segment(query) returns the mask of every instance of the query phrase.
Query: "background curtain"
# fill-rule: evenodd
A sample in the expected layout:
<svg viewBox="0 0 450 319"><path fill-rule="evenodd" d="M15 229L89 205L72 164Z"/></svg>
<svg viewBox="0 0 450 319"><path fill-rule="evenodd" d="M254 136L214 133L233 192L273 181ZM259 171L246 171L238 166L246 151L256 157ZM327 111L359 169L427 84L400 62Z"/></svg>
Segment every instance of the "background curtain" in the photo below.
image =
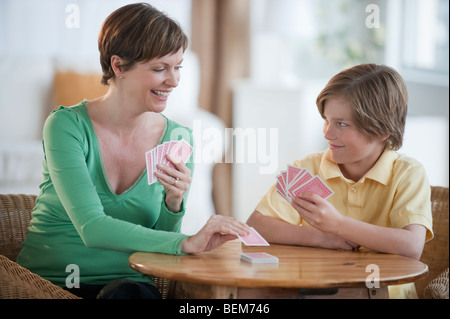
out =
<svg viewBox="0 0 450 319"><path fill-rule="evenodd" d="M233 127L232 118L232 89L233 81L239 78L248 77L250 71L249 64L250 47L249 43L250 25L250 0L192 0L192 22L191 49L198 55L201 71L201 78L199 106L220 117L225 123L226 127ZM213 195L217 214L232 215L231 178L231 163L216 164L214 175L214 184Z"/></svg>

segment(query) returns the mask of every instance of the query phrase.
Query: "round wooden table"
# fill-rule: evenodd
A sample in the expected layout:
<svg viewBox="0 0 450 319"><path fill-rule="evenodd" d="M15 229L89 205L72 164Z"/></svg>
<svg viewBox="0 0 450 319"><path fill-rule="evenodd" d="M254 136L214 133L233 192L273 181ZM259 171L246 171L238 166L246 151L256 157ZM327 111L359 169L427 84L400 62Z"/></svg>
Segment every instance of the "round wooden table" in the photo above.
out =
<svg viewBox="0 0 450 319"><path fill-rule="evenodd" d="M396 255L379 253L367 250L347 251L284 245L275 245L260 247L246 247L236 240L227 243L211 251L198 254L178 256L155 253L136 252L130 256L130 264L133 269L147 275L170 279L172 284L169 297L176 298L304 298L308 297L357 298L388 298L387 286L414 282L414 281L427 275L429 267L419 261ZM279 258L279 264L253 264L239 260L241 252L266 252Z"/></svg>

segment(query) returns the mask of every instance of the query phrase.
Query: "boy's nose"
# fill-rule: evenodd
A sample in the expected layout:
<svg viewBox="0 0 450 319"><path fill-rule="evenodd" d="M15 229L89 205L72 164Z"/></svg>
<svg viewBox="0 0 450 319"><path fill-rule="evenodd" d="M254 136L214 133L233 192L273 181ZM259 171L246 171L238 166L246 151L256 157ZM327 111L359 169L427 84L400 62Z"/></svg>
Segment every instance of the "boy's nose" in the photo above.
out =
<svg viewBox="0 0 450 319"><path fill-rule="evenodd" d="M326 140L331 140L335 138L335 134L330 125L324 125L323 133Z"/></svg>

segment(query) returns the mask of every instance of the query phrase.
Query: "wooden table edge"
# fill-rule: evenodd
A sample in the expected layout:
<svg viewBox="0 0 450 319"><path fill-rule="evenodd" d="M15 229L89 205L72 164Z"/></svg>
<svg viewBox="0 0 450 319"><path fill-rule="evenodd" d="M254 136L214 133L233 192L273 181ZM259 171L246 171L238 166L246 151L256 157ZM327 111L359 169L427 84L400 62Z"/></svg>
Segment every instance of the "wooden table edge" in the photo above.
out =
<svg viewBox="0 0 450 319"><path fill-rule="evenodd" d="M196 284L209 285L214 285L228 287L259 288L273 288L277 287L290 288L320 289L333 288L360 288L367 287L366 283L358 282L351 282L347 281L343 282L339 282L319 283L315 280L308 281L306 280L300 285L295 281L286 281L282 286L275 280L258 280L256 283L253 279L239 278L227 279L210 276L194 277L190 274L179 273L169 274L163 270L155 269L150 265L143 265L132 260L139 254L142 252L135 252L129 256L129 262L132 269L148 276L163 278L170 280L179 281ZM379 282L380 287L412 283L419 279L424 278L428 275L429 270L427 265L422 263L426 267L421 271L419 271L406 277L381 280Z"/></svg>

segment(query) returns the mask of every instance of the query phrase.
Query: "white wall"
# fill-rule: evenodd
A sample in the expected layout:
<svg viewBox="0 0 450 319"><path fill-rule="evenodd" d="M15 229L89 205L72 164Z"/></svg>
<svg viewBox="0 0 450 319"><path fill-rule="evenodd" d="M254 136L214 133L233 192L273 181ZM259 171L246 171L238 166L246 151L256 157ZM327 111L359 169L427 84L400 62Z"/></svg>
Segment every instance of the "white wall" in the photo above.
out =
<svg viewBox="0 0 450 319"><path fill-rule="evenodd" d="M68 68L82 72L88 70L101 71L97 42L97 38L101 25L107 16L119 7L137 1L125 0L1 0L0 5L0 141L19 141L40 140L43 122L50 108L50 95L54 71L56 67ZM150 0L149 2L175 19L182 25L188 35L190 35L191 0ZM77 16L80 20L73 20Z"/></svg>

